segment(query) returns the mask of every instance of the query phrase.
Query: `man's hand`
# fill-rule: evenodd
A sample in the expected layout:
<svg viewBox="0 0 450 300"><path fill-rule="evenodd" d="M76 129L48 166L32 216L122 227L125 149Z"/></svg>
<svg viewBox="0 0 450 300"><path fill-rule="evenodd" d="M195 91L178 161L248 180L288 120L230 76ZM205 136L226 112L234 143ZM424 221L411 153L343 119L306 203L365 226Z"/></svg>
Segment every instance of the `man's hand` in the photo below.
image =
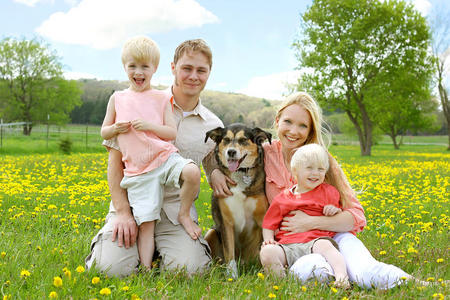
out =
<svg viewBox="0 0 450 300"><path fill-rule="evenodd" d="M228 197L233 195L233 194L230 190L228 184L235 185L237 184L231 179L225 175L218 169L214 169L211 174L210 178L211 182L211 188L213 189L213 193L215 197L219 198L223 198Z"/></svg>
<svg viewBox="0 0 450 300"><path fill-rule="evenodd" d="M342 211L343 210L333 205L325 205L323 209L323 214L326 216L332 216Z"/></svg>
<svg viewBox="0 0 450 300"><path fill-rule="evenodd" d="M135 244L138 232L138 228L136 223L132 215L126 214L117 214L115 220L113 231L112 239L113 243L118 237L118 246L120 247L125 246L127 249Z"/></svg>
<svg viewBox="0 0 450 300"><path fill-rule="evenodd" d="M313 223L314 217L310 216L307 214L299 210L291 212L289 216L284 217L280 229L284 231L288 231L287 235L296 233L305 232L310 230L315 229Z"/></svg>

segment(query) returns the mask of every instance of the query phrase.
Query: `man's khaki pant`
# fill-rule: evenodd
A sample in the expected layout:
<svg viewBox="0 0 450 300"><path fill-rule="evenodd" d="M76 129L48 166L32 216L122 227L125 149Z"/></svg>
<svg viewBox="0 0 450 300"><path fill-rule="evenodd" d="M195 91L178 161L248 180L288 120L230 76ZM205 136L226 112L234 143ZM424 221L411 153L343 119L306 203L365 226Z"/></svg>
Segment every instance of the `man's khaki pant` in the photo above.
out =
<svg viewBox="0 0 450 300"><path fill-rule="evenodd" d="M179 268L185 268L188 273L200 272L204 270L208 267L211 260L208 244L202 237L197 240L192 240L181 225L174 225L167 217L163 209L161 212L161 220L156 224L155 231L155 240L156 248L162 257L161 264L161 268L167 270L171 270ZM112 243L112 234L116 213L109 213L104 226L93 239L91 245L91 252L86 259L86 269L94 267L108 274L108 276L117 276L121 277L129 275L135 271L139 264L139 257L137 245L129 248L119 247L117 240Z"/></svg>

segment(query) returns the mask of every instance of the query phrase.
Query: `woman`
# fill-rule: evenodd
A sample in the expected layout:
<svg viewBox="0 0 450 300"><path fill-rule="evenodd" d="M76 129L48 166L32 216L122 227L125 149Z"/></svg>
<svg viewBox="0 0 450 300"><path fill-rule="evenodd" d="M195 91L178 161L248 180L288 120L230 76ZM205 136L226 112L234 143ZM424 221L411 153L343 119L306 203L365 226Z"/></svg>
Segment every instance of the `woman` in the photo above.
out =
<svg viewBox="0 0 450 300"><path fill-rule="evenodd" d="M375 260L361 241L355 236L356 232L362 231L366 223L363 209L350 186L344 173L333 157L329 154L330 166L325 181L334 186L339 190L341 197L345 197L350 204L342 212L332 216L310 216L300 211L295 211L291 217L286 217L282 224L282 230L294 232L301 232L316 229L338 232L333 238L339 246L340 251L346 260L349 279L361 287L367 288L374 287L383 289L390 288L402 283L405 280L416 279L395 266L382 263ZM266 195L270 204L275 196L285 189L293 186L295 182L290 169L291 158L296 149L306 144L315 143L325 146L323 130L321 109L313 99L307 93L299 92L289 96L278 111L275 120L275 125L279 139L265 144ZM311 254L302 257L292 266L290 271L303 281L314 277L322 281L327 281L331 279L332 269L323 257L317 254ZM216 169L211 174L211 185L216 196L223 197L231 195L227 183L234 184L231 180L223 175Z"/></svg>

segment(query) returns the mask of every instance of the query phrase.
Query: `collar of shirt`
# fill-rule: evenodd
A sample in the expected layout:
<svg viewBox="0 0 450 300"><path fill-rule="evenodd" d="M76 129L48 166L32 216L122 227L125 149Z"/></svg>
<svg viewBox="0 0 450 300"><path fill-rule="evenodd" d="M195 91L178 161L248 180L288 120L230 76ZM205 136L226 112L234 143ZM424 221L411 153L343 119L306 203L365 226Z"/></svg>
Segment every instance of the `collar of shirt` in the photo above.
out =
<svg viewBox="0 0 450 300"><path fill-rule="evenodd" d="M173 102L174 107L182 112L183 112L183 117L187 117L191 115L196 115L200 116L203 120L206 120L207 119L206 108L202 105L201 100L200 98L197 105L192 111L188 112L184 112L182 108L176 103L176 99L174 97ZM172 86L166 90L173 98L172 87Z"/></svg>

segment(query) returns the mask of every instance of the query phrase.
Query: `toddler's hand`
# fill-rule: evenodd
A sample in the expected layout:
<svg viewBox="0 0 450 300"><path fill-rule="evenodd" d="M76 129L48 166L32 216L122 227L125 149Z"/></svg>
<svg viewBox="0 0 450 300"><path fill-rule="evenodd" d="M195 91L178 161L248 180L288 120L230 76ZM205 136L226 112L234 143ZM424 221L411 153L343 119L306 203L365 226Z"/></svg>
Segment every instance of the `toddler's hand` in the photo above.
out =
<svg viewBox="0 0 450 300"><path fill-rule="evenodd" d="M264 246L272 244L273 245L279 245L279 243L273 239L268 239L270 240L266 240L262 242L262 246L260 247L264 247Z"/></svg>
<svg viewBox="0 0 450 300"><path fill-rule="evenodd" d="M132 121L131 120L131 124L135 130L142 131L147 131L151 130L151 124L141 119L136 119Z"/></svg>
<svg viewBox="0 0 450 300"><path fill-rule="evenodd" d="M343 210L333 205L325 205L323 209L323 214L326 216L332 216L342 211Z"/></svg>
<svg viewBox="0 0 450 300"><path fill-rule="evenodd" d="M113 124L115 133L119 134L124 133L128 131L131 125L131 122L127 121L129 122L116 122L114 125Z"/></svg>

